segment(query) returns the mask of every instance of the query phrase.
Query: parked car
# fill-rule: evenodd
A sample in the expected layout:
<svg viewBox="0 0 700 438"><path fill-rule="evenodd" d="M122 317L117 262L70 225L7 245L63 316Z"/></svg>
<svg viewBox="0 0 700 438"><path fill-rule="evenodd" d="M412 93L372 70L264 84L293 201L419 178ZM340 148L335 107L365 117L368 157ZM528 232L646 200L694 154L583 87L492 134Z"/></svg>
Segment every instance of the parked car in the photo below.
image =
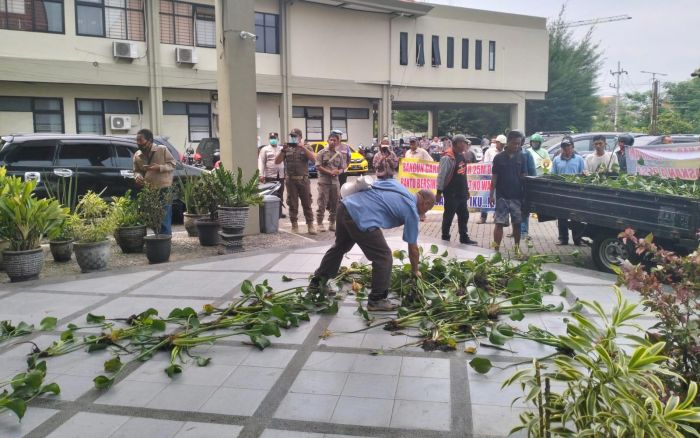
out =
<svg viewBox="0 0 700 438"><path fill-rule="evenodd" d="M45 184L55 183L57 177L77 174L78 194L82 195L90 189L106 198L123 195L126 191L135 188L133 169L133 156L138 149L135 139L126 137L95 135L47 134L24 134L3 137L0 147L0 166L5 166L9 175L19 176L25 179L38 179L37 196L46 196ZM205 171L176 161L175 177L196 177ZM173 219L177 222L182 219L183 203L176 194L173 204Z"/></svg>
<svg viewBox="0 0 700 438"><path fill-rule="evenodd" d="M591 133L582 133L570 135L573 139L575 152L584 158L595 150L593 143L593 138L597 135L603 135L606 139L606 150L611 152L615 150L617 138L622 133L618 132L593 132ZM542 146L549 154L553 158L559 155L561 151L560 145L564 135L560 136L556 136L544 142ZM638 137L644 135L639 133L632 133L633 137Z"/></svg>
<svg viewBox="0 0 700 438"><path fill-rule="evenodd" d="M368 163L364 156L352 145L348 145L351 150L351 160L348 167L347 174L365 174L368 170ZM316 154L327 146L327 141L318 141L309 143L311 150ZM313 167L314 174L317 174L315 163ZM311 162L308 170L311 172Z"/></svg>
<svg viewBox="0 0 700 438"><path fill-rule="evenodd" d="M206 169L213 169L215 165L220 159L220 143L218 138L205 138L200 140L195 153L195 161L200 161Z"/></svg>
<svg viewBox="0 0 700 438"><path fill-rule="evenodd" d="M658 145L663 144L662 142L664 135L643 135L645 136L636 137L634 145L636 146L653 145ZM700 135L694 134L672 134L671 136L673 144L686 143L696 143L700 142Z"/></svg>

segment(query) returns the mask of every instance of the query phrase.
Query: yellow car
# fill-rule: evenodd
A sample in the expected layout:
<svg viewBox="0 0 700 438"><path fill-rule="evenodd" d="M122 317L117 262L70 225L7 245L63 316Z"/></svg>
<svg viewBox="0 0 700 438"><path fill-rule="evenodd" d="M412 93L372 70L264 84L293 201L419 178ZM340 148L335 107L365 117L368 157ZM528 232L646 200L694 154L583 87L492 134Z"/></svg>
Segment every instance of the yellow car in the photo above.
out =
<svg viewBox="0 0 700 438"><path fill-rule="evenodd" d="M355 147L348 145L351 150L351 160L348 167L346 173L351 174L365 174L368 170L368 163L364 156L357 151ZM313 152L316 154L326 147L328 142L323 141L321 142L314 142L308 143Z"/></svg>

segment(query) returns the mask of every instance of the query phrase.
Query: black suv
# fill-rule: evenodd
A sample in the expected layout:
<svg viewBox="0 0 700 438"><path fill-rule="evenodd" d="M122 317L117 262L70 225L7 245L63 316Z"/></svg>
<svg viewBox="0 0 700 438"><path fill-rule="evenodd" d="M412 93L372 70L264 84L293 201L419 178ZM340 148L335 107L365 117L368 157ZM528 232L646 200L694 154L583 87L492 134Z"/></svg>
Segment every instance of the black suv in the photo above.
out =
<svg viewBox="0 0 700 438"><path fill-rule="evenodd" d="M22 134L2 137L0 144L0 166L6 167L8 175L19 176L25 179L39 179L37 190L39 197L47 194L43 184L54 184L58 177L71 175L77 172L78 193L80 195L92 190L106 198L123 195L127 190L135 188L133 169L133 156L138 149L135 139L113 136L57 134ZM178 162L176 157L175 177L188 177L200 175L204 170ZM173 205L173 214L174 220L181 218L183 206L177 195Z"/></svg>
<svg viewBox="0 0 700 438"><path fill-rule="evenodd" d="M218 138L205 138L200 140L195 153L195 160L201 161L202 164L208 169L213 169L217 161L220 161L220 143Z"/></svg>

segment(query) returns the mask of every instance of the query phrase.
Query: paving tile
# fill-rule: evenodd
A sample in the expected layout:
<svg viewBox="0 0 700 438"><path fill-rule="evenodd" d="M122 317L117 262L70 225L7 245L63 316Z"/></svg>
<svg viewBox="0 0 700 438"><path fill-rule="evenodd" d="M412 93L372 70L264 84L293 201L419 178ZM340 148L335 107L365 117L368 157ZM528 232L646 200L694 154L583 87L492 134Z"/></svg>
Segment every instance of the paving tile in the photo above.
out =
<svg viewBox="0 0 700 438"><path fill-rule="evenodd" d="M273 288L273 290L279 291L297 287L307 287L310 280L308 274L300 273L273 273L263 272L253 280L254 285L262 283L266 280L268 281L268 285ZM293 279L293 281L289 281L287 282L282 280L283 276Z"/></svg>
<svg viewBox="0 0 700 438"><path fill-rule="evenodd" d="M151 270L126 274L114 275L107 276L88 279L48 284L33 288L33 290L55 291L76 292L103 294L113 294L121 292L160 273L162 271Z"/></svg>
<svg viewBox="0 0 700 438"><path fill-rule="evenodd" d="M46 383L50 383L55 382L59 384L60 388L60 394L56 395L50 394L46 394L44 397L51 399L74 401L92 389L94 386L93 378L89 377L84 377L65 375L54 375L49 372L46 377Z"/></svg>
<svg viewBox="0 0 700 438"><path fill-rule="evenodd" d="M7 438L19 438L26 435L59 411L55 410L35 407L31 407L26 412L20 423L14 413L8 411L0 414L0 436Z"/></svg>
<svg viewBox="0 0 700 438"><path fill-rule="evenodd" d="M360 346L361 348L378 349L390 349L402 347L409 342L408 337L404 335L395 335L390 332L386 332L382 333L366 333Z"/></svg>
<svg viewBox="0 0 700 438"><path fill-rule="evenodd" d="M83 438L108 437L129 420L130 417L113 415L79 412L48 435L48 437L55 438Z"/></svg>
<svg viewBox="0 0 700 438"><path fill-rule="evenodd" d="M241 365L279 368L283 368L287 366L289 362L296 353L296 350L292 350L273 348L268 348L262 351L258 350L251 350L247 357L242 363Z"/></svg>
<svg viewBox="0 0 700 438"><path fill-rule="evenodd" d="M212 357L212 362L210 363L221 365L231 365L235 366L240 364L248 357L250 353L254 351L254 346L237 347L220 345L202 345L191 350L192 354L202 355L206 357Z"/></svg>
<svg viewBox="0 0 700 438"><path fill-rule="evenodd" d="M212 395L216 391L216 387L175 384L171 384L165 388L152 399L146 406L150 408L171 410L194 411L198 410Z"/></svg>
<svg viewBox="0 0 700 438"><path fill-rule="evenodd" d="M270 429L266 429L259 438L324 438L324 434L319 433L305 432L291 431Z"/></svg>
<svg viewBox="0 0 700 438"><path fill-rule="evenodd" d="M614 284L616 280L614 275L595 271L560 265L545 265L546 269L553 271L562 282L569 286L573 284L588 285L596 284L597 285L610 285Z"/></svg>
<svg viewBox="0 0 700 438"><path fill-rule="evenodd" d="M233 289L247 278L251 276L252 272L209 272L205 274L200 274L184 271L175 271L158 278L139 288L129 293L131 295L185 296L192 297L221 297ZM207 279L202 279L204 275Z"/></svg>
<svg viewBox="0 0 700 438"><path fill-rule="evenodd" d="M440 378L450 378L450 364L448 359L430 358L425 358L405 357L401 367L401 376L425 377Z"/></svg>
<svg viewBox="0 0 700 438"><path fill-rule="evenodd" d="M101 404L125 406L144 407L160 393L164 389L169 385L162 383L158 383L137 381L123 380L102 394L94 403Z"/></svg>
<svg viewBox="0 0 700 438"><path fill-rule="evenodd" d="M108 438L131 438L139 436L154 438L172 438L182 427L184 423L177 421L162 420L146 418L131 418Z"/></svg>
<svg viewBox="0 0 700 438"><path fill-rule="evenodd" d="M222 385L226 387L230 387L248 389L253 389L270 390L284 370L277 368L268 368L256 367L240 366L235 369Z"/></svg>
<svg viewBox="0 0 700 438"><path fill-rule="evenodd" d="M529 365L516 366L512 363L492 361L493 368L486 374L477 373L468 363L472 359L468 359L466 362L469 383L476 382L482 382L501 383L508 379L511 375Z"/></svg>
<svg viewBox="0 0 700 438"><path fill-rule="evenodd" d="M223 384L234 371L234 367L226 365L221 365L211 364L201 367L193 363L189 363L183 367L183 372L172 377L173 384L180 384L200 386L213 386L217 387ZM168 376L163 372L161 367L161 374Z"/></svg>
<svg viewBox="0 0 700 438"><path fill-rule="evenodd" d="M89 377L91 378L103 373L103 365L105 361L110 359L111 355L107 350L103 350L91 353L86 352L81 350L47 359L47 368L49 372L69 375L81 377Z"/></svg>
<svg viewBox="0 0 700 438"><path fill-rule="evenodd" d="M470 399L472 404L493 406L510 407L511 405L519 407L524 405L519 401L513 404L515 399L527 395L520 388L518 384L511 385L501 389L502 382L497 382L471 381L469 385Z"/></svg>
<svg viewBox="0 0 700 438"><path fill-rule="evenodd" d="M223 271L259 271L266 265L270 263L280 255L275 253L244 257L229 258L224 260L222 260L183 266L181 270Z"/></svg>
<svg viewBox="0 0 700 438"><path fill-rule="evenodd" d="M355 373L377 374L388 375L398 375L401 369L402 357L398 356L382 356L362 355L358 355L353 366L351 371Z"/></svg>
<svg viewBox="0 0 700 438"><path fill-rule="evenodd" d="M243 427L234 425L226 425L209 423L187 422L182 427L176 435L174 435L174 438L220 438L224 437L229 438L234 438L238 436Z"/></svg>
<svg viewBox="0 0 700 438"><path fill-rule="evenodd" d="M393 412L391 418L391 427L419 429L444 430L450 430L451 418L451 411L449 403L444 403L425 401L396 400L393 408Z"/></svg>
<svg viewBox="0 0 700 438"><path fill-rule="evenodd" d="M399 378L395 398L403 400L423 401L446 402L450 402L450 379L414 377L402 377Z"/></svg>
<svg viewBox="0 0 700 438"><path fill-rule="evenodd" d="M347 397L341 396L336 406L330 421L334 423L347 424L363 426L371 426L384 427L389 426L393 407L393 400L388 400L369 398L365 398Z"/></svg>
<svg viewBox="0 0 700 438"><path fill-rule="evenodd" d="M279 344L290 344L299 345L304 343L309 334L321 318L319 315L310 315L310 321L300 321L299 326L297 327L292 327L281 330L281 337L277 338L274 338L273 342Z"/></svg>
<svg viewBox="0 0 700 438"><path fill-rule="evenodd" d="M303 370L299 373L291 387L290 392L299 393L329 395L340 395L343 389L348 376L346 373L321 371Z"/></svg>
<svg viewBox="0 0 700 438"><path fill-rule="evenodd" d="M398 382L398 377L376 374L367 374L351 373L348 377L342 392L341 396L387 399L394 399Z"/></svg>
<svg viewBox="0 0 700 438"><path fill-rule="evenodd" d="M474 434L498 436L508 436L511 429L515 426L519 424L518 415L526 410L520 408L516 408L471 404L473 429ZM522 434L514 436L527 436Z"/></svg>
<svg viewBox="0 0 700 438"><path fill-rule="evenodd" d="M299 254L296 253L288 255L268 270L275 272L307 273L313 273L318 267L323 257L323 254Z"/></svg>
<svg viewBox="0 0 700 438"><path fill-rule="evenodd" d="M319 345L324 345L330 347L360 348L364 339L364 333L334 333L325 339L319 339Z"/></svg>
<svg viewBox="0 0 700 438"><path fill-rule="evenodd" d="M314 351L307 360L302 369L307 370L325 371L346 372L350 372L358 355L351 354Z"/></svg>
<svg viewBox="0 0 700 438"><path fill-rule="evenodd" d="M339 396L310 394L288 393L275 413L275 418L310 421L328 422L331 418Z"/></svg>
<svg viewBox="0 0 700 438"><path fill-rule="evenodd" d="M198 411L205 412L233 415L251 416L258 407L267 394L268 390L231 388L222 387L217 390Z"/></svg>
<svg viewBox="0 0 700 438"><path fill-rule="evenodd" d="M50 293L28 292L23 291L0 299L0 320L9 320L15 323L22 321L32 324L38 324L45 316L51 316L60 319L65 317L91 305L105 297L99 296L94 296L62 294L58 297Z"/></svg>

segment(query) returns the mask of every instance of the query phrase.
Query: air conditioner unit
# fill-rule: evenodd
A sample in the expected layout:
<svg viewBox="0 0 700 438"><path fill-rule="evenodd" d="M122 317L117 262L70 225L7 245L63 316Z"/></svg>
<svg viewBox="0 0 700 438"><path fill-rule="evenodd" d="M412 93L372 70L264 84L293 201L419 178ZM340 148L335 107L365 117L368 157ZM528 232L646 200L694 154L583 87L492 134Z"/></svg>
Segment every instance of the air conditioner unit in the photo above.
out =
<svg viewBox="0 0 700 438"><path fill-rule="evenodd" d="M131 127L131 117L127 115L110 115L110 129L114 131L125 130L129 130Z"/></svg>
<svg viewBox="0 0 700 438"><path fill-rule="evenodd" d="M127 42L113 41L113 56L116 58L130 59L134 59L138 58L137 47L135 43Z"/></svg>
<svg viewBox="0 0 700 438"><path fill-rule="evenodd" d="M175 52L176 56L176 62L179 64L196 64L198 61L197 55L194 48L177 47Z"/></svg>

